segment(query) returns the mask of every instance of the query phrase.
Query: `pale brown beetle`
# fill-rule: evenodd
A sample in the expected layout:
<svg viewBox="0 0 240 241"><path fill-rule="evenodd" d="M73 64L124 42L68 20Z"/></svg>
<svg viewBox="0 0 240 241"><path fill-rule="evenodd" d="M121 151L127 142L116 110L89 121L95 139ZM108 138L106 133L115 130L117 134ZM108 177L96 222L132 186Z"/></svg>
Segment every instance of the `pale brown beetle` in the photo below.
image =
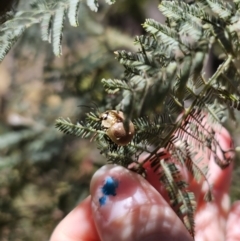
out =
<svg viewBox="0 0 240 241"><path fill-rule="evenodd" d="M102 128L105 129L108 136L113 142L120 146L124 146L128 144L133 138L135 131L135 129L133 124L130 120L128 128L127 132L124 126L124 120L125 120L123 112L114 110L108 110L98 116L100 117Z"/></svg>

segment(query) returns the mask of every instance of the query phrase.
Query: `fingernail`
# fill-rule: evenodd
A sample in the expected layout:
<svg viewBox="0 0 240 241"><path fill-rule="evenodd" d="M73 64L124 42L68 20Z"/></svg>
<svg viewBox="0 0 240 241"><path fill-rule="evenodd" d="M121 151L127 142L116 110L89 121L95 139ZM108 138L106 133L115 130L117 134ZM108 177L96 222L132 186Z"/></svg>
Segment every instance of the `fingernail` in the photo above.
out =
<svg viewBox="0 0 240 241"><path fill-rule="evenodd" d="M107 165L99 169L94 175L90 187L90 192L92 196L92 208L96 211L101 215L103 219L111 221L111 217L114 217L114 215L123 215L130 210L126 206L131 206L131 202L134 200L131 198L137 194L140 195L135 202L142 202L143 205L148 198L146 197L142 200L146 194L142 191L137 193L137 191L142 184L139 178L140 176L120 166L114 165Z"/></svg>
<svg viewBox="0 0 240 241"><path fill-rule="evenodd" d="M185 228L182 223L160 194L144 179L139 175L119 166L111 165L107 165L96 172L92 179L90 190L92 198L92 208L93 218L101 240L108 241L116 240L121 241L139 241L145 239L149 241L157 240L166 234L169 240L178 240L178 234L181 233L181 237L187 237L183 240L191 240ZM174 235L175 239L171 239Z"/></svg>

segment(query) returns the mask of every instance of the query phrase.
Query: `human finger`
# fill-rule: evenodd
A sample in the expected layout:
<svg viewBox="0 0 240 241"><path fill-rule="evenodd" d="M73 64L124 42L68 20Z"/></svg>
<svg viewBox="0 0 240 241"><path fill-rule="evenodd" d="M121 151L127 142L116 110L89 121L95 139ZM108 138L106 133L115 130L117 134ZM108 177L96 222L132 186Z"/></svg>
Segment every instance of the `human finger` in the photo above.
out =
<svg viewBox="0 0 240 241"><path fill-rule="evenodd" d="M120 166L114 165L107 165L98 170L95 174L92 179L90 190L92 197L92 211L94 220L101 240L107 241L109 240L128 241L149 240L147 241L174 240L192 240L185 227L169 205L159 193L143 178L139 175L128 170Z"/></svg>
<svg viewBox="0 0 240 241"><path fill-rule="evenodd" d="M232 139L230 135L224 127L215 130L215 134L216 152L211 155L207 152L199 152L196 154L200 157L204 157L202 161L209 168L207 179L208 183L203 179L198 183L189 172L187 176L184 170L184 166L178 165L179 170L185 179L189 184L189 190L194 192L197 204L197 208L195 216L195 240L199 240L203 241L212 239L213 233L217 240L224 240L226 233L226 222L230 208L230 200L228 195L232 172L232 163L234 156ZM159 177L153 170L150 163L148 162L144 165L147 170L147 179L165 199L169 202L169 199L163 185L159 181ZM210 202L206 202L204 199L205 194L209 191L209 183L212 187L212 195L214 200ZM215 162L215 158L218 158L220 162L225 163L231 163L227 168L223 169ZM218 156L213 156L214 154Z"/></svg>
<svg viewBox="0 0 240 241"><path fill-rule="evenodd" d="M208 181L212 187L212 191L213 201L209 202L206 202L202 199L199 200L198 206L195 218L196 229L196 240L208 240L212 239L213 235L215 240L221 240L225 241L226 233L226 224L230 208L229 187L230 187L233 165L233 160L234 156L232 139L230 135L225 128L220 128L222 129L216 131L215 139L218 144L216 151L217 158L223 163L229 162L231 164L229 166L223 169L218 165L216 163L212 155L211 158L208 162L209 171L208 172ZM206 192L206 185L203 184L202 189L201 187L202 197L204 192Z"/></svg>
<svg viewBox="0 0 240 241"><path fill-rule="evenodd" d="M236 201L232 206L228 217L226 229L226 241L240 241L240 230L239 226L240 214L240 201Z"/></svg>
<svg viewBox="0 0 240 241"><path fill-rule="evenodd" d="M55 229L50 239L50 241L100 241L92 216L91 204L91 200L90 196L87 198L76 207L63 219Z"/></svg>

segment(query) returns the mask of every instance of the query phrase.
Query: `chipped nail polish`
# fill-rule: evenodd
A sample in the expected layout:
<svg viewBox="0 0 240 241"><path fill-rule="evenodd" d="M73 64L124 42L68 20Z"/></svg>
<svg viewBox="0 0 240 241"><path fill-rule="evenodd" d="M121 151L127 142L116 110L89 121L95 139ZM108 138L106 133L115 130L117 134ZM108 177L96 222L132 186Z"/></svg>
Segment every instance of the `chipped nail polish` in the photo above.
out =
<svg viewBox="0 0 240 241"><path fill-rule="evenodd" d="M115 179L115 178L108 176L105 180L105 182L102 188L101 187L101 191L103 195L103 196L99 198L99 202L100 206L102 206L106 204L108 196L116 196L116 190L118 187L118 180Z"/></svg>

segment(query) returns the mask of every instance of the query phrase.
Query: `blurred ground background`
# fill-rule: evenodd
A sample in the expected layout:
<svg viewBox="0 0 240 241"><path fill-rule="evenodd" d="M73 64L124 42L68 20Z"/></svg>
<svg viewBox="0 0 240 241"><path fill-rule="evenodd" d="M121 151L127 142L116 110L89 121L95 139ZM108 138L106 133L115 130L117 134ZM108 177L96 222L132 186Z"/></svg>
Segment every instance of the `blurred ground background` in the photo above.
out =
<svg viewBox="0 0 240 241"><path fill-rule="evenodd" d="M50 44L41 41L39 25L31 27L22 37L0 65L0 241L17 240L29 240L42 241L47 240L57 223L79 202L88 195L89 181L94 171L105 163L95 146L87 140L79 139L75 137L63 135L54 128L55 120L59 117L69 117L73 122L82 119L85 112L90 110L78 105L90 105L95 102L99 106L108 104L100 82L101 78L120 78L124 70L115 59L113 52L118 49L132 50L135 48L133 44L134 36L144 33L140 25L147 18L153 18L160 21L161 16L157 8L158 1L136 0L120 0L110 7L100 0L99 13L92 13L83 3L80 8L79 24L77 28L70 27L66 20L63 38L63 54L61 58L54 57ZM231 193L233 201L240 198L240 190L238 182L240 175L240 167L236 165ZM236 145L240 145L238 135L236 131L240 127L228 128L234 135ZM18 4L29 4L26 0Z"/></svg>

